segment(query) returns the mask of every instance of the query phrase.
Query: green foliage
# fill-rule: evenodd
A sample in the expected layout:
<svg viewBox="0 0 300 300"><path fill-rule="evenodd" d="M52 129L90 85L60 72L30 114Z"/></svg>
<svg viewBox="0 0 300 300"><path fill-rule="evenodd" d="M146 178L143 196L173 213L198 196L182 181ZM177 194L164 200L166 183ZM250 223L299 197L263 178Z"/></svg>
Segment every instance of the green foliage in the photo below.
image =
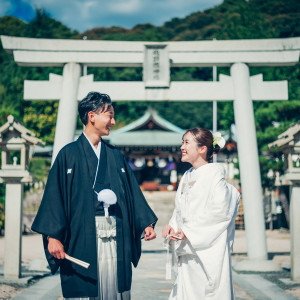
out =
<svg viewBox="0 0 300 300"><path fill-rule="evenodd" d="M235 123L234 118L234 114L233 103L231 102L220 102L222 103L218 103L218 127L222 129L227 130L230 128L231 124L233 124Z"/></svg>
<svg viewBox="0 0 300 300"><path fill-rule="evenodd" d="M143 115L149 106L153 107L159 114L161 116L172 123L184 129L189 128L197 127L212 128L212 103L208 102L174 102L176 103L168 102L122 102L118 102L114 104L115 108L116 116L116 122L115 129L122 127L127 124L135 120ZM180 111L180 113L173 113L176 111Z"/></svg>
<svg viewBox="0 0 300 300"><path fill-rule="evenodd" d="M150 24L140 24L131 29L127 29L120 27L113 27L109 28L101 27L97 27L86 31L79 35L78 34L79 39L84 37L92 40L97 39L106 40L139 41L143 40L156 41L161 41L165 38L162 33L159 29L159 27L156 27Z"/></svg>
<svg viewBox="0 0 300 300"><path fill-rule="evenodd" d="M159 103L155 103L153 106L158 112L161 116L180 127L184 129L198 127L208 128L212 128L212 102L174 102L176 103L168 102L163 102ZM174 113L179 112L181 113Z"/></svg>
<svg viewBox="0 0 300 300"><path fill-rule="evenodd" d="M225 0L223 3L205 11L196 12L184 18L174 18L159 27L151 24L138 24L131 29L127 29L120 27L97 27L79 34L53 18L44 9L37 9L35 17L27 23L11 16L0 17L0 34L5 35L41 38L66 38L132 41L186 41L220 39L252 39L294 37L300 36L300 0ZM25 126L32 130L48 144L53 143L58 102L52 101L23 101L23 83L25 79L32 80L48 80L50 72L58 74L62 73L62 68L22 67L16 65L11 54L7 53L0 47L0 66L1 70L0 85L0 121L2 125L6 121L7 115L12 114L18 119L23 121ZM262 73L265 81L289 80L289 101L253 102L257 132L257 136L263 182L266 187L270 183L265 175L270 168L282 171L282 164L279 158L280 154L266 152L268 143L272 141L293 122L299 120L300 110L300 76L299 65L287 67L250 67L251 76ZM199 126L212 128L212 104L204 102L183 102L174 103L168 102L120 102L115 104L117 120L116 127L121 127L142 115L149 105L155 108L162 116L176 125L183 128L188 128ZM98 81L142 81L142 68L110 68L88 68L88 74L94 74L94 79ZM189 68L171 68L171 80L182 81L212 80L212 68ZM233 102L218 102L218 128L228 130L234 121ZM229 68L219 68L218 74L229 74Z"/></svg>
<svg viewBox="0 0 300 300"><path fill-rule="evenodd" d="M92 68L88 68L88 74L93 74L94 76L94 80L97 81L141 81L142 79L142 68L128 68L123 67L122 69L121 67L115 68L117 67L98 68L90 67Z"/></svg>
<svg viewBox="0 0 300 300"><path fill-rule="evenodd" d="M8 15L1 18L0 19L0 31L1 35L7 35L16 36L20 36L20 37L24 36L25 31L26 27L26 23L21 20L11 16L8 16Z"/></svg>
<svg viewBox="0 0 300 300"><path fill-rule="evenodd" d="M5 185L1 183L0 184L0 236L2 233L3 228L4 230L5 216L5 205L4 207L5 199Z"/></svg>
<svg viewBox="0 0 300 300"><path fill-rule="evenodd" d="M25 127L29 128L35 133L38 138L42 138L47 144L51 144L54 142L55 128L57 113L58 105L58 101L38 101L30 103L29 102L25 103L24 114L23 122Z"/></svg>
<svg viewBox="0 0 300 300"><path fill-rule="evenodd" d="M0 120L1 124L6 123L8 114L12 114L18 120L23 121L25 126L32 130L48 144L53 143L54 139L57 109L57 102L47 102L23 102L23 95L24 80L48 80L50 73L62 74L62 68L24 67L17 66L11 54L6 53L1 46L0 55L0 66L1 70L0 83ZM11 16L5 16L0 19L0 35L6 35L43 38L71 38L79 33L71 30L60 22L52 18L42 9L37 9L35 18L27 24L20 20Z"/></svg>
<svg viewBox="0 0 300 300"><path fill-rule="evenodd" d="M45 183L47 179L51 165L51 160L46 158L33 157L30 161L29 170L33 175L34 173L35 179L36 179Z"/></svg>
<svg viewBox="0 0 300 300"><path fill-rule="evenodd" d="M0 203L0 235L2 235L2 232L4 228L5 222L5 217L4 204L2 203Z"/></svg>
<svg viewBox="0 0 300 300"><path fill-rule="evenodd" d="M44 9L37 9L35 18L30 21L26 27L25 32L25 37L44 38L55 38L66 39L74 37L79 34L77 33L79 32L70 30L69 28L60 22L51 17Z"/></svg>

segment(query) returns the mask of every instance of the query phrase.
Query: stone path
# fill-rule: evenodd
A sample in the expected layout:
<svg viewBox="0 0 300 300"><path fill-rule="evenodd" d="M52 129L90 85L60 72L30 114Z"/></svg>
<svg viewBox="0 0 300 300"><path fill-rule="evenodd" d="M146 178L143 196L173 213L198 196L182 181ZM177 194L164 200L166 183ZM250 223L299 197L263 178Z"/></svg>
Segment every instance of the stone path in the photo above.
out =
<svg viewBox="0 0 300 300"><path fill-rule="evenodd" d="M161 227L157 227L158 236L156 240L148 242L143 241L143 253L138 268L133 270L132 300L141 300L168 299L172 286L172 282L165 280L165 271L166 253L162 245L163 241L160 235ZM245 300L262 299L266 300L271 299L279 300L284 299L290 300L295 299L300 299L289 294L290 290L285 290L273 282L267 279L260 274L240 274L233 271L233 275L235 286L236 300ZM26 288L13 298L17 300L53 300L62 299L60 284L59 275L51 276L50 275L39 280L34 284ZM272 244L279 245L279 240L281 236L281 248L286 251L288 241L286 238L287 234L282 235L275 232L267 235L272 237ZM237 236L236 243L240 245L236 247L238 254L243 256L243 239L246 237L244 231L238 231ZM35 236L35 238L31 237L27 240L33 245L40 242L39 236ZM0 288L0 299L11 299L2 297ZM27 237L23 238L25 244Z"/></svg>
<svg viewBox="0 0 300 300"><path fill-rule="evenodd" d="M132 296L132 300L142 300L167 299L172 288L172 282L165 280L165 272L166 252L163 248L163 240L161 236L161 230L163 225L167 223L172 212L173 205L174 193L145 193L150 205L160 218L156 228L157 238L153 241L147 242L143 241L142 244L143 253L138 268L133 270ZM277 300L286 299L300 299L300 284L292 283L289 287L289 272L285 271L281 273L269 274L245 274L233 272L233 276L236 296L236 300L273 299ZM62 299L59 276L47 276L42 279L36 280L34 284L17 289L18 294L12 299L21 300L53 300ZM280 231L267 231L267 241L270 259L288 268L290 260L290 248L289 233L286 231ZM42 246L41 237L37 235L23 236L23 246L22 261L24 267L33 271L37 265L44 266L40 258L44 257ZM246 258L246 244L245 231L237 231L235 239L233 260L237 261ZM15 285L6 285L7 290L4 290L5 284L0 285L0 299L11 299L9 295L16 295L8 290ZM0 238L0 265L3 265L3 260L4 238ZM4 268L0 266L0 273Z"/></svg>
<svg viewBox="0 0 300 300"><path fill-rule="evenodd" d="M172 281L165 280L165 273L166 253L163 249L163 240L159 235L156 240L149 242L143 241L143 253L138 268L134 270L133 274L132 295L132 300L142 300L167 299L172 289ZM265 279L257 274L240 274L233 272L236 300L243 300L262 299L266 300L271 299L278 300L285 299L289 300L298 299L287 293L275 284ZM237 234L241 240L244 235L244 231ZM161 228L157 228L157 232L161 233ZM235 247L238 249L244 247Z"/></svg>
<svg viewBox="0 0 300 300"><path fill-rule="evenodd" d="M46 277L38 281L38 282L27 289L26 289L21 293L12 299L19 300L55 300L60 298L62 294L61 291L60 280L59 275L52 276L50 275Z"/></svg>

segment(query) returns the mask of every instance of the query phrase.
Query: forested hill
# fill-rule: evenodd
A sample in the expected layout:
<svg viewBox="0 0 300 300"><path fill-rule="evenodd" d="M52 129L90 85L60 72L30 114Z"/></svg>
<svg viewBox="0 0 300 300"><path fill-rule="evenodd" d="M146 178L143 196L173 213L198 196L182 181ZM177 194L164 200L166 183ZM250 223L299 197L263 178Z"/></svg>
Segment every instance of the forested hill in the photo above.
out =
<svg viewBox="0 0 300 300"><path fill-rule="evenodd" d="M146 41L163 41L227 39L248 39L300 37L300 0L225 0L223 3L208 10L196 12L184 18L175 18L159 26L148 24L139 24L130 29L119 27L97 27L81 33L71 29L53 18L41 8L36 10L36 17L27 23L10 16L0 17L0 35L7 35L39 38L88 39ZM23 83L25 79L32 80L48 80L49 72L61 74L62 68L20 67L16 65L11 54L6 53L1 46L0 53L0 125L4 123L8 114L12 114L45 141L49 144L53 143L58 101L23 101ZM266 150L268 144L291 123L299 119L300 111L300 74L299 65L291 67L263 68L250 68L251 75L263 73L265 80L289 80L289 101L263 102L254 102L254 107L257 131L257 136L260 154ZM166 119L183 128L198 126L212 128L212 104L207 102L203 103L186 103L157 102L151 104ZM142 80L142 68L88 68L88 73L93 73L96 80ZM123 126L143 114L149 103L126 102L115 104L117 115L117 127ZM171 80L212 80L212 68L171 68ZM232 102L219 102L218 107L218 127L227 131L234 120ZM280 164L276 167L271 160L261 155L262 174L265 174L270 167L281 168ZM218 68L218 73L228 74L229 68Z"/></svg>
<svg viewBox="0 0 300 300"><path fill-rule="evenodd" d="M9 16L0 17L0 34L41 38L81 38L85 36L89 39L116 40L126 40L135 41L139 40L156 41L202 40L221 39L237 39L274 38L295 37L300 36L300 1L295 0L226 0L223 3L210 9L203 11L196 12L184 18L174 18L166 22L161 26L155 26L149 23L142 24L138 24L131 29L119 27L99 27L93 28L82 33L72 30L60 22L50 17L42 8L37 10L37 16L27 24L19 19Z"/></svg>
<svg viewBox="0 0 300 300"><path fill-rule="evenodd" d="M296 0L251 0L247 1L243 0L225 0L222 4L202 12L196 12L184 18L174 18L163 25L158 27L150 24L139 24L131 29L127 29L119 27L110 27L112 28L99 27L88 30L79 35L80 37L85 36L89 39L118 40L143 40L160 41L171 40L176 41L183 40L192 41L192 40L231 39L279 38L300 36L300 1Z"/></svg>

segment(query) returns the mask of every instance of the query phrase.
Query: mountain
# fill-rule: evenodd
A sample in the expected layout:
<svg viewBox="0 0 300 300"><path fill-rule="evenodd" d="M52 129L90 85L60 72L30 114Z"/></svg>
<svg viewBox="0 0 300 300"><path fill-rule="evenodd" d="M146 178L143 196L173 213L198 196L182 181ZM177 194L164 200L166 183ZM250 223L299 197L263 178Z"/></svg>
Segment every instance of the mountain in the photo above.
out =
<svg viewBox="0 0 300 300"><path fill-rule="evenodd" d="M120 27L97 27L81 33L72 30L62 23L49 16L45 10L37 8L35 18L27 23L11 16L0 17L0 34L7 35L42 38L87 39L142 41L179 41L239 39L283 38L300 36L300 0L226 0L221 4L206 10L193 13L184 18L174 18L160 26L155 26L151 24L138 24L131 29L127 29ZM58 102L52 101L23 101L23 83L25 79L38 80L47 80L49 72L61 74L63 68L21 67L16 65L11 54L6 53L1 46L0 53L0 124L5 123L7 115L12 114L18 119L23 120L25 126L36 132L38 136L48 143L53 143ZM265 80L289 80L289 101L263 102L254 102L254 107L256 122L259 151L263 154L267 149L267 144L275 139L277 135L286 129L289 124L299 119L300 111L300 74L299 65L291 67L270 67L250 68L251 75L263 73ZM163 117L181 128L189 128L197 126L212 128L212 104L207 102L197 103L186 103L156 102L151 104ZM94 74L96 80L142 80L142 68L88 68L88 72ZM145 102L123 102L115 104L117 115L117 128L125 125L141 116L150 104ZM212 68L171 68L171 80L212 80ZM218 127L227 131L234 120L232 103L218 102ZM265 175L270 167L282 170L282 164L274 165L273 161L261 156L261 167L264 185L268 185L268 180ZM229 68L218 68L218 73L229 74Z"/></svg>

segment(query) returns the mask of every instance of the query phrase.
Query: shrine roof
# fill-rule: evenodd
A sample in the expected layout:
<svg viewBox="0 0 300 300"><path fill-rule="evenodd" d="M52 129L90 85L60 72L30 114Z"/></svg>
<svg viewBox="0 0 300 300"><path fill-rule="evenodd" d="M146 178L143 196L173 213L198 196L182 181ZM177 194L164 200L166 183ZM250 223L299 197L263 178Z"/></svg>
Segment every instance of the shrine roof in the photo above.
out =
<svg viewBox="0 0 300 300"><path fill-rule="evenodd" d="M118 146L180 146L182 138L182 133L171 132L155 130L150 131L144 130L139 131L119 133L111 132L110 136L105 138L112 144Z"/></svg>
<svg viewBox="0 0 300 300"><path fill-rule="evenodd" d="M3 125L0 128L0 143L4 143L3 138L7 136L8 138L7 143L20 143L22 139L23 140L32 145L38 145L42 146L46 144L41 140L36 137L34 133L26 128L11 115L10 114L7 118L8 121ZM19 137L14 136L11 134L13 131L17 132L19 136Z"/></svg>
<svg viewBox="0 0 300 300"><path fill-rule="evenodd" d="M119 129L115 130L112 131L113 134L118 134L146 129L151 131L152 130L159 130L177 133L184 134L185 130L178 127L160 116L157 112L157 111L152 108L148 108L144 115L135 121Z"/></svg>
<svg viewBox="0 0 300 300"><path fill-rule="evenodd" d="M295 137L299 132L300 134L300 121L299 120L298 122L291 124L289 128L285 131L279 135L277 140L267 145L269 149L275 147L285 148L287 146L294 146Z"/></svg>
<svg viewBox="0 0 300 300"><path fill-rule="evenodd" d="M182 134L186 131L178 127L168 121L160 116L158 114L154 109L148 108L144 115L135 121L121 128L116 130L112 130L109 136L104 138L105 140L109 140L110 143L117 146L177 146L181 145Z"/></svg>

